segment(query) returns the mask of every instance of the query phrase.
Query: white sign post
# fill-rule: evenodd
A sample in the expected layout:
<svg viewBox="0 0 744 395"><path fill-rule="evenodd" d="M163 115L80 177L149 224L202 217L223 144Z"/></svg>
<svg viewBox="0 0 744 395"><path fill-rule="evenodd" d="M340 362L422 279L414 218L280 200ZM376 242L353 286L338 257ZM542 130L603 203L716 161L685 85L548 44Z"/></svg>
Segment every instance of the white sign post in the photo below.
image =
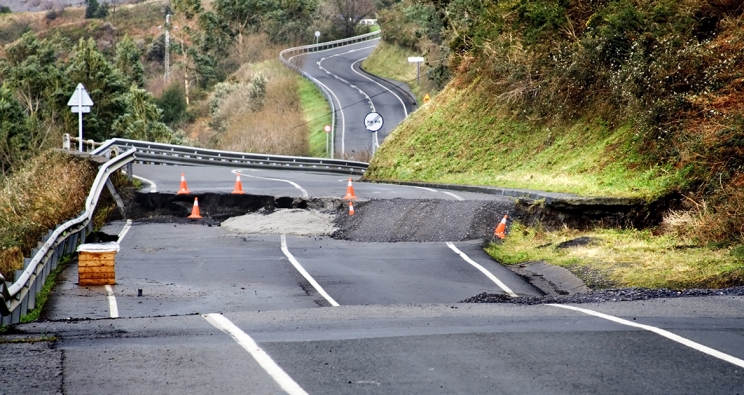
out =
<svg viewBox="0 0 744 395"><path fill-rule="evenodd" d="M67 105L70 106L73 113L78 113L79 117L79 149L82 153L83 149L82 113L90 113L90 107L94 104L81 82L77 86L75 91L68 101Z"/></svg>
<svg viewBox="0 0 744 395"><path fill-rule="evenodd" d="M321 34L320 31L315 31L314 36L315 34L316 41L315 43L317 46L319 38Z"/></svg>
<svg viewBox="0 0 744 395"><path fill-rule="evenodd" d="M324 131L326 134L326 149L327 155L329 158L331 157L330 152L330 146L329 142L330 142L329 138L331 130L331 126L329 125L325 125L324 127Z"/></svg>
<svg viewBox="0 0 744 395"><path fill-rule="evenodd" d="M408 62L411 63L416 63L417 65L417 85L420 85L420 64L425 61L423 57L408 57Z"/></svg>
<svg viewBox="0 0 744 395"><path fill-rule="evenodd" d="M382 127L384 123L383 117L379 113L375 112L371 112L366 115L364 120L365 126L369 131L374 133L373 138L373 154L375 153L375 149L379 144L377 138L377 133Z"/></svg>

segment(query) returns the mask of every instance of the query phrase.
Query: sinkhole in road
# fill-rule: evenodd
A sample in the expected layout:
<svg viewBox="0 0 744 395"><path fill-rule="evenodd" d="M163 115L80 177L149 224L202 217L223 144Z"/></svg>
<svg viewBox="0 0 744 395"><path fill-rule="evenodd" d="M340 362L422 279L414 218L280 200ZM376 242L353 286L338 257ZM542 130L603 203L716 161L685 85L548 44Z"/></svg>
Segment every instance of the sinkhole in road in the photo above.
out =
<svg viewBox="0 0 744 395"><path fill-rule="evenodd" d="M354 203L355 215L349 215L348 202L336 197L323 197L309 198L205 193L201 194L181 195L154 193L137 193L126 204L126 218L141 222L194 223L212 226L223 226L234 232L242 234L287 234L312 236L317 235L329 235L338 239L363 242L435 242L491 239L496 225L507 212L511 218L524 217L524 211L511 201L499 200L460 201L436 199L384 199L360 200ZM191 220L187 218L192 212L195 198L198 198L201 220Z"/></svg>

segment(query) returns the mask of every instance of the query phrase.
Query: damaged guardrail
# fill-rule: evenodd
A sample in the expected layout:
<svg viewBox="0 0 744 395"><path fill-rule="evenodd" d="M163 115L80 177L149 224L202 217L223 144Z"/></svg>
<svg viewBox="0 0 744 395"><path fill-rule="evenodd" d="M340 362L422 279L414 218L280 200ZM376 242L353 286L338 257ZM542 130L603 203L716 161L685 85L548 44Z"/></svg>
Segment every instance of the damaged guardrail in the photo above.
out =
<svg viewBox="0 0 744 395"><path fill-rule="evenodd" d="M97 176L93 183L82 213L76 218L66 222L44 236L38 247L32 251L32 258L24 259L24 269L16 272L16 279L14 283L9 285L0 274L0 314L4 325L19 323L22 316L35 307L36 303L36 296L41 290L48 276L57 266L61 257L74 252L79 243L84 243L86 233L92 229L94 211L103 188L110 185L109 176L116 171L134 160L136 149L130 148L129 150L113 157L108 161L100 166Z"/></svg>
<svg viewBox="0 0 744 395"><path fill-rule="evenodd" d="M193 147L115 138L104 142L102 146L91 153L99 155L115 147L119 149L136 148L136 162L146 164L169 165L216 166L244 167L253 168L326 172L353 175L363 175L369 164L364 162L335 159L245 153L215 150Z"/></svg>

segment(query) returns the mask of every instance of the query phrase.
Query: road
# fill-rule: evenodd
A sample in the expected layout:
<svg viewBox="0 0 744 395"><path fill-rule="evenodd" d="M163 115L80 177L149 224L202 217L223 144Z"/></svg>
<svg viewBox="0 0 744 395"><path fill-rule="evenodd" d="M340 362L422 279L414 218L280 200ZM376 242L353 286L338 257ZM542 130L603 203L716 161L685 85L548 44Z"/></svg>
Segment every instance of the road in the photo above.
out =
<svg viewBox="0 0 744 395"><path fill-rule="evenodd" d="M3 339L24 339L26 343L0 343L0 393L71 394L115 393L120 394L290 393L331 394L542 394L606 393L611 394L736 394L744 391L744 298L728 296L669 299L570 306L458 303L479 292L506 293L504 289L443 242L401 243L352 242L323 236L241 235L224 228L200 223L134 222L123 236L116 259L117 285L78 287L75 263L63 272L44 313L45 321L15 326ZM284 196L343 196L347 179L335 175L259 170L243 178L245 192ZM171 194L178 190L180 173L185 171L191 192L232 190L234 179L232 169L135 165L135 174L153 182L159 192ZM356 182L355 191L359 199L403 199L490 200L495 196ZM462 241L451 244L519 296L535 295L536 290L484 255L477 241ZM111 235L125 230L125 222L114 222L102 229ZM54 335L55 341L28 342Z"/></svg>
<svg viewBox="0 0 744 395"><path fill-rule="evenodd" d="M337 158L358 159L368 157L392 130L410 114L415 107L415 100L405 84L374 77L360 70L360 64L374 49L380 40L377 39L317 52L312 52L296 56L289 60L294 64L299 64L302 71L314 77L332 96L338 110L334 145ZM384 121L381 129L374 133L367 130L364 121L366 115L372 112L378 112Z"/></svg>

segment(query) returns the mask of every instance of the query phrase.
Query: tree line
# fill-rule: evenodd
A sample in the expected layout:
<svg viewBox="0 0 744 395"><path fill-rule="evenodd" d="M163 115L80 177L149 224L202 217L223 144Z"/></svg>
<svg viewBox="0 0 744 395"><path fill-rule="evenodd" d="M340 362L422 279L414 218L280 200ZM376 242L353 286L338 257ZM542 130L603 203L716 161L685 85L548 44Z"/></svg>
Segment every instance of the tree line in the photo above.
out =
<svg viewBox="0 0 744 395"><path fill-rule="evenodd" d="M182 28L185 39L166 48L163 34L153 40L149 47L143 48L127 35L117 41L113 49L101 49L93 37L81 38L76 44L58 32L42 38L30 30L0 51L0 178L6 176L26 160L49 148L58 146L63 133L77 134L77 115L71 112L67 103L77 84L82 82L95 104L84 117L84 138L100 141L116 137L178 144L186 141L183 133L173 131L167 124L181 118L186 106L183 94L176 89L167 88L159 99L145 89L147 78L158 78L162 76L148 76L143 61L162 63L166 50L181 55L187 72L196 82L195 88L205 91L223 80L240 65L231 64L231 52L242 43L245 35L265 33L273 43L284 45L309 44L314 38L313 33L316 29L324 31L323 41L351 36L358 33L357 26L359 20L373 15L377 5L371 0L215 0L207 10L199 0L175 0L162 8L163 14L182 15L189 23ZM97 0L88 0L85 17L106 18L107 8L102 12Z"/></svg>

